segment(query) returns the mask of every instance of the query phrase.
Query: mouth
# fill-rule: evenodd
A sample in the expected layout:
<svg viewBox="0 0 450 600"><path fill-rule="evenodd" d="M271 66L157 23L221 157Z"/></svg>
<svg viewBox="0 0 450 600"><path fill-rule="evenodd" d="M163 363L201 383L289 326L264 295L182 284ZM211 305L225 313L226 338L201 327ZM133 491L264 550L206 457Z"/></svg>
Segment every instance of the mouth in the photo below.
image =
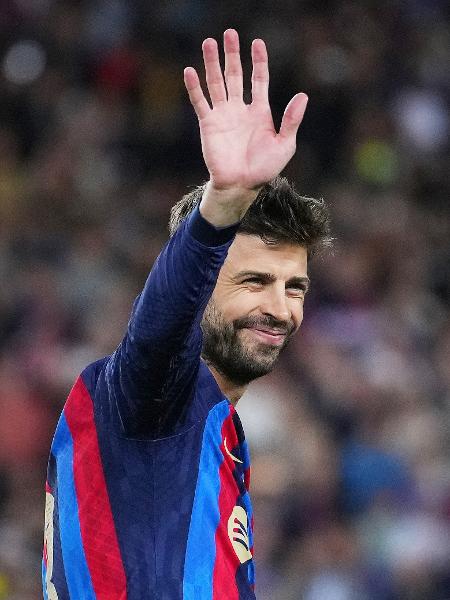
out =
<svg viewBox="0 0 450 600"><path fill-rule="evenodd" d="M286 338L287 333L279 330L267 328L249 327L243 328L251 333L253 337L259 341L268 345L278 346L282 345Z"/></svg>

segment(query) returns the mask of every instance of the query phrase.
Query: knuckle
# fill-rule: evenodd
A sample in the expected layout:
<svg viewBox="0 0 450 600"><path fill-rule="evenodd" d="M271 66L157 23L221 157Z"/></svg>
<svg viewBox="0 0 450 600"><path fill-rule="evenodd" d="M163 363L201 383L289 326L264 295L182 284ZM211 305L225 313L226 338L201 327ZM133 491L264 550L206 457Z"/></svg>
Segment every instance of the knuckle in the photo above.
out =
<svg viewBox="0 0 450 600"><path fill-rule="evenodd" d="M225 70L225 75L241 75L242 73L242 67L239 65L228 65Z"/></svg>
<svg viewBox="0 0 450 600"><path fill-rule="evenodd" d="M252 81L255 82L262 83L266 83L268 82L268 78L262 75L258 74L254 74L252 77Z"/></svg>
<svg viewBox="0 0 450 600"><path fill-rule="evenodd" d="M221 76L219 77L218 75L214 75L214 76L207 77L207 79L206 80L208 85L221 85L223 82L223 80Z"/></svg>

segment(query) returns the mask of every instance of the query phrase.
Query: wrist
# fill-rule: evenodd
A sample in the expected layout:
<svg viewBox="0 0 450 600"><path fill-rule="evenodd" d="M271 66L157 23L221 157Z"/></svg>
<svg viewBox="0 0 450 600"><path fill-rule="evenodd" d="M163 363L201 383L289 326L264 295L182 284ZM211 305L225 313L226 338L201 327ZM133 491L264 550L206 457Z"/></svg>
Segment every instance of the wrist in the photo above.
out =
<svg viewBox="0 0 450 600"><path fill-rule="evenodd" d="M238 187L222 188L217 188L212 181L208 181L199 208L201 214L208 222L217 227L226 227L241 221L249 207L255 200L261 188L253 189L246 189Z"/></svg>

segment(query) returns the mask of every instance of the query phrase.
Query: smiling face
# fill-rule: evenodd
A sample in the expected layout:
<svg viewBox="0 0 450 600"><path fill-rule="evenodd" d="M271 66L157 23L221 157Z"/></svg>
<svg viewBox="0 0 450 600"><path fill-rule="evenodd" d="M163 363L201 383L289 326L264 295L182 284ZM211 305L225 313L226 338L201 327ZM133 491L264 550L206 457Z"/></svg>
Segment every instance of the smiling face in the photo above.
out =
<svg viewBox="0 0 450 600"><path fill-rule="evenodd" d="M257 236L238 234L229 250L227 258L220 272L216 286L203 318L202 327L204 336L202 357L230 382L241 386L271 371L281 351L287 344L290 337L300 326L303 316L303 304L309 281L307 275L307 252L304 247L288 243L268 245Z"/></svg>

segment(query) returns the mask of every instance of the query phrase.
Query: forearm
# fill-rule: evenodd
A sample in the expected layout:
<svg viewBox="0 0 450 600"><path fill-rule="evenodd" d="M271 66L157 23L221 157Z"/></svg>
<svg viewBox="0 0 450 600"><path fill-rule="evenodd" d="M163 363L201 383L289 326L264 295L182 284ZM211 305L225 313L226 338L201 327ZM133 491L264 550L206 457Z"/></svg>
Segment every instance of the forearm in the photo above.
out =
<svg viewBox="0 0 450 600"><path fill-rule="evenodd" d="M154 265L134 310L129 326L129 331L133 337L142 343L154 346L160 342L169 347L180 338L184 339L184 331L204 308L210 297L215 285L217 277L238 228L238 223L218 229L200 214L195 209L163 249Z"/></svg>

